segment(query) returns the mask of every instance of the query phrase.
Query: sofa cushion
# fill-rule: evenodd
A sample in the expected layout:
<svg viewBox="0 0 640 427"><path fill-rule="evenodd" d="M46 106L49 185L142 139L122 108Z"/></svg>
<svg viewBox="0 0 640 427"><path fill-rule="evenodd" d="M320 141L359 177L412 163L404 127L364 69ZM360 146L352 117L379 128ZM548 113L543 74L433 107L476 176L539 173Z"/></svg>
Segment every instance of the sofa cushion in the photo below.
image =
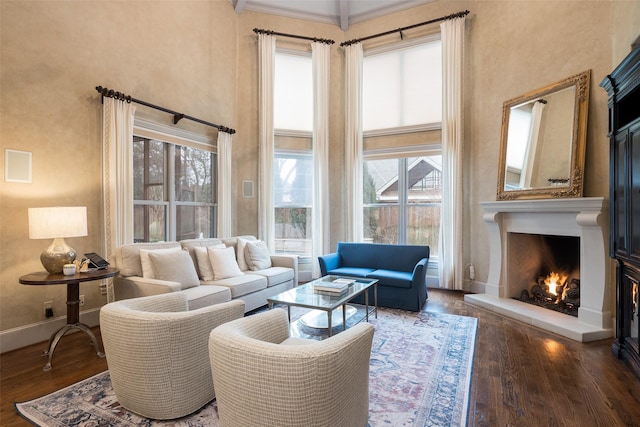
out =
<svg viewBox="0 0 640 427"><path fill-rule="evenodd" d="M214 280L218 280L233 277L240 276L244 274L239 268L236 261L234 248L230 247L223 248L208 247L207 250L213 272Z"/></svg>
<svg viewBox="0 0 640 427"><path fill-rule="evenodd" d="M421 245L403 245L370 243L339 242L337 246L337 251L340 255L342 266L367 268L370 267L388 270L399 271L412 272L416 264L423 258L429 258L429 247Z"/></svg>
<svg viewBox="0 0 640 427"><path fill-rule="evenodd" d="M182 240L178 243L182 248L187 250L191 256L196 266L196 270L199 271L199 265L195 250L196 247L203 247L216 246L224 243L221 239L215 238L201 238L196 239L188 239Z"/></svg>
<svg viewBox="0 0 640 427"><path fill-rule="evenodd" d="M145 249L156 249L179 248L180 244L176 242L158 242L154 243L137 243L124 245L115 249L115 264L120 271L120 275L125 277L134 276L143 277L140 255L140 250Z"/></svg>
<svg viewBox="0 0 640 427"><path fill-rule="evenodd" d="M148 255L156 278L160 280L179 282L182 289L187 289L193 287L199 286L200 282L192 260L187 251L181 250L176 251L166 251L162 252L156 251L150 251Z"/></svg>
<svg viewBox="0 0 640 427"><path fill-rule="evenodd" d="M264 276L253 274L242 274L244 275L227 278L220 280L216 280L208 282L200 282L204 286L213 285L220 286L224 286L230 289L232 297L233 299L267 288L267 280Z"/></svg>
<svg viewBox="0 0 640 427"><path fill-rule="evenodd" d="M367 273L366 278L373 279L378 279L380 283L385 285L383 286L402 288L411 288L412 284L412 273L408 272L396 271L390 270L378 269L368 274Z"/></svg>
<svg viewBox="0 0 640 427"><path fill-rule="evenodd" d="M271 267L271 262L270 253L266 243L260 240L253 242L247 242L245 248L245 259L249 269L254 271L267 269Z"/></svg>
<svg viewBox="0 0 640 427"><path fill-rule="evenodd" d="M245 249L247 244L249 240L238 236L237 240L237 244L236 255L239 268L243 271L249 270L249 267L246 261L245 254Z"/></svg>
<svg viewBox="0 0 640 427"><path fill-rule="evenodd" d="M365 277L376 270L372 268L354 267L339 267L341 268L334 269L327 272L327 274L336 275L350 276L355 277Z"/></svg>
<svg viewBox="0 0 640 427"><path fill-rule="evenodd" d="M198 268L199 278L206 281L214 280L214 272L212 268L207 249L207 247L193 247L192 249L196 256ZM224 249L226 246L222 243L216 245L208 246L213 248Z"/></svg>
<svg viewBox="0 0 640 427"><path fill-rule="evenodd" d="M285 267L271 267L266 269L254 271L251 273L258 275L265 276L267 280L267 287L274 286L285 282L294 279L294 273L293 269Z"/></svg>
<svg viewBox="0 0 640 427"><path fill-rule="evenodd" d="M159 254L174 252L182 250L180 247L171 247L173 248L159 249L140 249L139 253L142 271L142 277L153 279L158 279L152 264L150 260L149 254L152 253L161 253Z"/></svg>
<svg viewBox="0 0 640 427"><path fill-rule="evenodd" d="M200 286L187 289L183 291L187 296L188 300L189 310L193 310L209 306L211 305L223 303L232 300L230 288L220 286L208 285L206 286Z"/></svg>

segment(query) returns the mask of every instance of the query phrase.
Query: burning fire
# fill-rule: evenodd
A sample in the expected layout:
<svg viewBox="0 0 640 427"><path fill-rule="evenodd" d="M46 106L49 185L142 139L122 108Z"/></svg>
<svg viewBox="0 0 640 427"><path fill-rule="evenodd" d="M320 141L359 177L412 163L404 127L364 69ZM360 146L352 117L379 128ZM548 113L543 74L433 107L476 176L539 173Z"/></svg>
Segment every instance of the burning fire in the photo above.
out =
<svg viewBox="0 0 640 427"><path fill-rule="evenodd" d="M565 281L567 280L568 276L564 274L552 272L545 278L544 282L548 287L550 293L557 296L557 286L564 285Z"/></svg>

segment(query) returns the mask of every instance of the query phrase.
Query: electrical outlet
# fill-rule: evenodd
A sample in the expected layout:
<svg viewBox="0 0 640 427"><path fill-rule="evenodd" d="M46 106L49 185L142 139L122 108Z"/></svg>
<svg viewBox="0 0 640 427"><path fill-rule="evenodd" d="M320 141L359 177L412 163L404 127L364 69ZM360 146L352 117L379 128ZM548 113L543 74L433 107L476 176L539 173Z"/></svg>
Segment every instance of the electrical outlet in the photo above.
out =
<svg viewBox="0 0 640 427"><path fill-rule="evenodd" d="M53 311L53 301L46 301L43 303L44 309L44 314L46 318L49 318L54 316Z"/></svg>
<svg viewBox="0 0 640 427"><path fill-rule="evenodd" d="M475 278L475 269L474 265L470 265L469 268L469 276L471 281L473 281Z"/></svg>
<svg viewBox="0 0 640 427"><path fill-rule="evenodd" d="M79 298L79 304L80 306L84 306L85 302L85 297L84 295L80 295Z"/></svg>

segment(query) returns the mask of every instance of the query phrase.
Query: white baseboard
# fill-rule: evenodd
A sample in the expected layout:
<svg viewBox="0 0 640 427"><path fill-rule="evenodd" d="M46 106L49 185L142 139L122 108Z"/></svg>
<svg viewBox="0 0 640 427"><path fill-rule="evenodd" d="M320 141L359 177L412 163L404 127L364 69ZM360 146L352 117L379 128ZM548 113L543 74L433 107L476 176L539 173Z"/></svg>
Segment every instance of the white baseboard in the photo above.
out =
<svg viewBox="0 0 640 427"><path fill-rule="evenodd" d="M43 347L44 348L51 335L66 324L66 316L60 316L55 318L7 330L0 332L0 353L4 353L16 349L39 343L44 342ZM99 316L100 308L95 308L80 313L80 321L91 327L99 325Z"/></svg>
<svg viewBox="0 0 640 427"><path fill-rule="evenodd" d="M486 287L486 283L475 281L472 282L468 284L465 284L465 290L472 293L481 294L485 293Z"/></svg>

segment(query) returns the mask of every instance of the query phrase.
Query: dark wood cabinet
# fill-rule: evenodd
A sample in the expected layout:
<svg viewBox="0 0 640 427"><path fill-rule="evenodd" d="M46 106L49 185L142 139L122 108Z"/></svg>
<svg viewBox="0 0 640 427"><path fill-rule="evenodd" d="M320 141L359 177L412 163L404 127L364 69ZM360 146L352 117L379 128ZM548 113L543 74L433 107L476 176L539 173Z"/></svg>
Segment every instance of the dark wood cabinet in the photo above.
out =
<svg viewBox="0 0 640 427"><path fill-rule="evenodd" d="M616 340L612 349L615 355L625 361L640 378L640 319L638 313L640 306L639 292L640 282L640 47L636 47L600 84L608 93L610 152L610 255L616 261Z"/></svg>

